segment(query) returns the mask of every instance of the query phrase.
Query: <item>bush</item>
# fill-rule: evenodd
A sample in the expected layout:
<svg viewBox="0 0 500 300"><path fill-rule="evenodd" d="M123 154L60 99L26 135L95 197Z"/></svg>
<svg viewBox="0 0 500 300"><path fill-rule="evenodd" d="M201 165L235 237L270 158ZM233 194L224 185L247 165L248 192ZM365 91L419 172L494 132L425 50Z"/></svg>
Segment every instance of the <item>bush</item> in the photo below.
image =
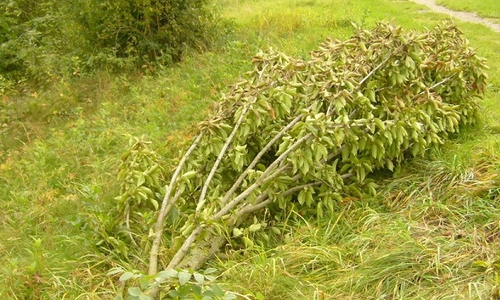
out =
<svg viewBox="0 0 500 300"><path fill-rule="evenodd" d="M211 43L211 38L215 35L216 19L212 11L208 9L208 0L152 0L130 1L101 1L93 0L84 2L83 9L77 20L78 25L83 29L87 41L95 46L97 50L106 49L113 49L117 56L137 59L140 62L154 62L159 61L163 64L173 61L179 61L186 47L202 50L206 49ZM82 2L77 0L73 2Z"/></svg>
<svg viewBox="0 0 500 300"><path fill-rule="evenodd" d="M83 71L92 71L106 66L116 67L152 65L159 64L164 65L179 61L186 49L204 50L210 47L220 32L216 15L208 0L150 0L128 1L69 0L63 2L52 0L33 1L29 0L13 0L0 4L0 74L11 80L27 78L38 80L49 80L64 74L78 74Z"/></svg>
<svg viewBox="0 0 500 300"><path fill-rule="evenodd" d="M446 23L424 33L409 31L386 24L379 24L372 31L360 30L347 41L327 40L306 60L300 60L272 50L259 53L253 58L254 70L232 88L216 106L211 117L196 127L198 135L179 161L160 203L157 193L164 185L149 177L152 164L141 164L129 154L138 149L133 148L124 155L121 172L122 195L118 198L127 215L151 213L151 208L144 211L136 203L153 203L156 209L160 207L154 229L140 220L134 227L147 226L132 235L151 237L154 232L154 240L143 248L150 252L149 276L156 274L159 266L164 269L186 268L197 269L231 237L231 242L240 241L248 249L269 239L267 233L276 232L269 224L282 225L294 210L304 217L328 218L333 215L338 204L346 199L361 199L375 195L377 186L372 175L376 170L395 171L403 161L415 156L423 156L432 149L436 149L465 126L476 122L479 106L478 100L486 89L486 66L455 25Z"/></svg>

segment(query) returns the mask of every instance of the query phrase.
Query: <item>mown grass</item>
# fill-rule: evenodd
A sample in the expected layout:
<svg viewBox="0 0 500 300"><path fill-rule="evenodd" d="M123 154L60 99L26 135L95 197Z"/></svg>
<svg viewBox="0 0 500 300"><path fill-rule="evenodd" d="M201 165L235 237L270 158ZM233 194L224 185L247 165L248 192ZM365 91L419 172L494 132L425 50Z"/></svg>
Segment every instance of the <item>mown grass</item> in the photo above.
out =
<svg viewBox="0 0 500 300"><path fill-rule="evenodd" d="M440 5L442 5L454 10L473 12L477 13L480 16L490 18L497 19L496 22L500 22L500 11L498 8L498 2L494 0L473 1L463 0L439 0L435 1Z"/></svg>
<svg viewBox="0 0 500 300"><path fill-rule="evenodd" d="M117 261L98 250L92 224L95 215L105 215L115 204L113 199L119 192L116 176L121 153L126 149L129 137L146 135L168 168L170 160L190 138L190 127L205 116L207 109L238 77L251 68L251 57L261 48L273 47L293 56L303 57L328 36L344 39L352 33L351 22L368 27L383 19L410 29L423 30L448 17L437 14L421 14L419 6L409 1L361 0L307 0L239 1L219 0L224 16L235 24L226 45L203 54L189 53L180 65L151 74L146 70L137 74L111 74L104 72L96 76L67 78L44 90L33 89L1 96L5 126L1 128L0 163L0 253L4 262L0 267L0 299L111 299L119 285L105 274ZM275 240L267 247L229 254L229 259L211 262L223 272L220 281L227 289L254 296L259 293L267 299L487 299L495 296L498 290L500 235L499 219L500 211L500 110L497 103L500 98L500 42L496 34L480 25L459 23L465 34L490 67L490 86L484 100L480 125L464 131L439 152L433 153L429 160L410 162L393 179L382 181L379 196L361 201L339 203L337 214L323 220L307 220L295 215Z"/></svg>

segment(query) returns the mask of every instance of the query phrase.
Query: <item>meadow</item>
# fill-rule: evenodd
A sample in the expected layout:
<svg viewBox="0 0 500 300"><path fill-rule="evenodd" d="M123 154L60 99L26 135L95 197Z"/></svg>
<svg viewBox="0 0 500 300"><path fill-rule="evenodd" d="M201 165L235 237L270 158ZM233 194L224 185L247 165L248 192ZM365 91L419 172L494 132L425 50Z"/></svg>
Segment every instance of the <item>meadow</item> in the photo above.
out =
<svg viewBox="0 0 500 300"><path fill-rule="evenodd" d="M44 88L30 86L16 92L2 92L2 122L0 132L0 240L0 299L113 299L120 286L116 279L106 273L113 267L130 263L100 250L97 245L103 234L96 231L96 222L113 222L108 212L116 206L114 199L121 191L116 179L122 153L126 150L131 137L143 137L159 155L166 169L171 168L171 161L191 138L190 128L206 116L210 106L243 74L251 69L251 58L261 49L274 48L297 58L304 57L328 37L345 39L353 33L353 23L365 28L373 27L376 22L386 21L408 29L425 30L448 18L443 15L422 11L423 7L409 1L369 0L217 0L216 4L222 15L231 25L226 41L210 51L203 53L188 52L182 62L168 68L121 74L106 71L90 76L67 76ZM242 299L500 299L500 95L500 39L498 34L480 25L455 20L479 55L485 58L489 67L489 86L483 100L479 125L465 129L442 147L425 158L408 161L398 173L380 179L378 195L361 199L344 199L330 219L314 220L292 215L278 238L271 239L268 245L232 252L208 263L219 271L218 283L225 289L239 293ZM476 11L481 15L497 17L495 1L483 1L481 7L463 0L449 7Z"/></svg>
<svg viewBox="0 0 500 300"><path fill-rule="evenodd" d="M478 2L463 0L454 1L446 0L441 0L436 2L441 5L443 5L453 10L475 12L480 16L490 18L497 22L500 22L500 11L494 6L498 4L494 0L490 0Z"/></svg>

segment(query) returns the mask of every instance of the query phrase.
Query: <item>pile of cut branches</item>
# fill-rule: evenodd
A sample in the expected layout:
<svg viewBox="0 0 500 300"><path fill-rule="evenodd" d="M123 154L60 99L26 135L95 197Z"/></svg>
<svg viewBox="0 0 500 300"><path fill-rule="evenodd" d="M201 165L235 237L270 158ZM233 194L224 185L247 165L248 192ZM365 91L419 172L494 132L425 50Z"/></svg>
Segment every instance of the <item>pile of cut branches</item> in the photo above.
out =
<svg viewBox="0 0 500 300"><path fill-rule="evenodd" d="M315 211L318 217L333 210L336 204L346 195L358 197L375 192L375 184L366 177L376 169L395 170L405 158L426 154L427 150L443 144L450 134L457 133L461 126L476 122L479 107L477 101L485 90L486 82L485 66L456 26L450 23L444 23L426 32L406 31L388 24L379 24L372 30L360 30L347 41L327 40L305 60L296 59L272 50L260 53L253 58L254 70L238 83L221 99L210 118L197 126L197 136L180 160L172 176L159 211L150 254L149 275L155 275L161 269L189 268L197 269L232 236L240 236L243 232L259 230L263 225L260 211L264 209L285 210L293 204Z"/></svg>

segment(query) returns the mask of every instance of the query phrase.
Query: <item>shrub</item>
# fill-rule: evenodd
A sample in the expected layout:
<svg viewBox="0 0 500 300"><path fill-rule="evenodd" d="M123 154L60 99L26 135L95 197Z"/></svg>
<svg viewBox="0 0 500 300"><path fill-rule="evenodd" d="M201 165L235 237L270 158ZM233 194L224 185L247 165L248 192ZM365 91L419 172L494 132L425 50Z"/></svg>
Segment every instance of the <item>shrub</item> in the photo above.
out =
<svg viewBox="0 0 500 300"><path fill-rule="evenodd" d="M112 50L119 57L133 58L139 62L159 62L163 64L180 60L185 49L190 48L198 50L204 50L209 46L217 32L217 20L213 10L209 9L208 0L151 0L129 1L101 1L93 0L82 2L78 0L74 0L81 11L77 14L76 23L83 31L86 41L95 47L97 54L104 49Z"/></svg>
<svg viewBox="0 0 500 300"><path fill-rule="evenodd" d="M146 0L134 1L120 0L116 1L80 0L57 1L53 0L34 1L30 0L13 0L0 4L0 74L11 79L28 78L37 80L45 80L66 74L78 74L83 71L90 71L107 66L122 68L126 66L133 67L160 64L164 65L179 61L186 49L204 50L211 46L221 31L215 11L209 4L209 0Z"/></svg>
<svg viewBox="0 0 500 300"><path fill-rule="evenodd" d="M360 30L347 41L327 40L306 60L296 59L276 51L261 52L253 58L254 70L234 86L219 102L211 117L196 127L198 135L181 158L172 176L159 210L156 226L136 235L151 233L152 244L145 243L150 253L149 276L157 275L159 266L163 269L188 268L197 269L227 242L227 238L241 241L249 249L257 242L268 239L265 228L272 224L284 222L291 211L299 210L302 215L320 218L333 213L337 204L345 199L360 199L376 193L376 185L369 175L378 169L393 171L405 160L413 156L423 156L431 149L437 148L465 125L475 123L479 106L476 98L482 96L486 86L485 66L455 25L446 23L424 33L403 31L400 27L380 23L374 30ZM138 182L122 180L122 187L131 186L133 190L140 190L149 172L134 169L127 162L130 156L125 155L123 159L125 170L137 178ZM156 193L139 193L142 203L157 202ZM136 198L125 188L120 199L130 201ZM150 187L162 188L152 180Z"/></svg>

